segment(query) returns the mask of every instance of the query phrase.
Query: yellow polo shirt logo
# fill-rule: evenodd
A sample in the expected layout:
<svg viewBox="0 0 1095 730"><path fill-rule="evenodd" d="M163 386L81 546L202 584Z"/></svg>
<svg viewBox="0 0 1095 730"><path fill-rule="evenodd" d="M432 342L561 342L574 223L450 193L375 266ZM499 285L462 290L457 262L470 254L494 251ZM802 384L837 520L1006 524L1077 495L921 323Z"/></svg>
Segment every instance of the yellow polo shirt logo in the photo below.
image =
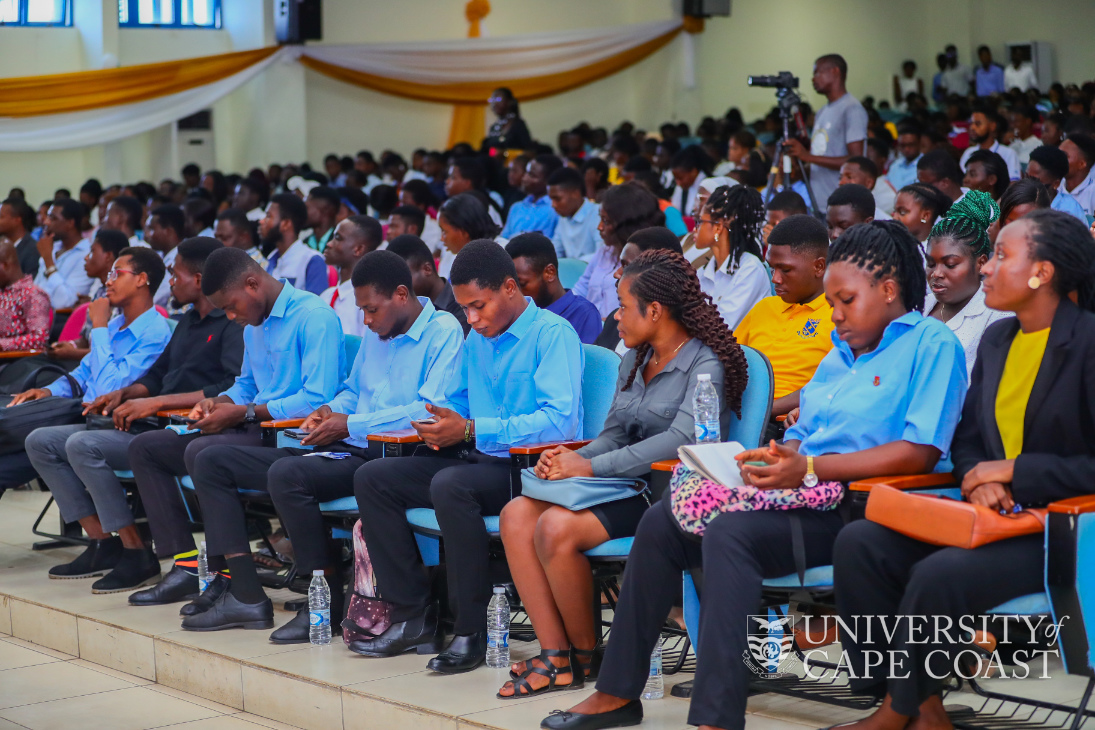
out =
<svg viewBox="0 0 1095 730"><path fill-rule="evenodd" d="M797 331L798 336L804 339L811 339L815 337L820 323L819 320L811 318L806 321L801 329Z"/></svg>

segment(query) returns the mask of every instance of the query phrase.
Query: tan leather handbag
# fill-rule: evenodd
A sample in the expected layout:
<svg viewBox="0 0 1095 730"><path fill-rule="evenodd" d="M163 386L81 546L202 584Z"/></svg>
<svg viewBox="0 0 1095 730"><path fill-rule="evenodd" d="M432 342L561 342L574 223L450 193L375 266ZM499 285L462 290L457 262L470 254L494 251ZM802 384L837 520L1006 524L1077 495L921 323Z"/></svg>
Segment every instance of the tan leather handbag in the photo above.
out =
<svg viewBox="0 0 1095 730"><path fill-rule="evenodd" d="M1027 509L1013 515L1003 515L988 507L938 496L908 493L885 485L877 485L872 488L867 501L866 518L906 536L932 545L957 547L970 549L1001 540L1043 532L1047 509Z"/></svg>

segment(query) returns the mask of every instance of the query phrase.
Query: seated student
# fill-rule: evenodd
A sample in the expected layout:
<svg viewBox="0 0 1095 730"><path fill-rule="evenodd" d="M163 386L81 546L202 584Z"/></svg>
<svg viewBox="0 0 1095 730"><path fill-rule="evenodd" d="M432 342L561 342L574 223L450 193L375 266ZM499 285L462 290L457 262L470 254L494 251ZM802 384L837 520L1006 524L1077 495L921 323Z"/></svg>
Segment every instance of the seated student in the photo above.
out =
<svg viewBox="0 0 1095 730"><path fill-rule="evenodd" d="M499 228L491 219L484 204L474 195L465 193L452 196L443 203L438 215L438 222L442 230L441 241L444 247L439 259L438 272L440 276L447 277L457 254L472 240L490 239L499 240Z"/></svg>
<svg viewBox="0 0 1095 730"><path fill-rule="evenodd" d="M235 188L232 203L233 208L241 211L245 215L246 220L257 223L265 217L265 205L269 192L261 182L249 177L241 179ZM217 220L221 220L219 214Z"/></svg>
<svg viewBox="0 0 1095 730"><path fill-rule="evenodd" d="M699 190L699 185L709 174L713 162L698 145L691 145L682 149L673 156L670 166L675 186L669 202L686 216L693 216L695 209L695 199Z"/></svg>
<svg viewBox="0 0 1095 730"><path fill-rule="evenodd" d="M554 313L568 321L574 328L583 343L592 344L602 330L602 324L598 310L587 300L564 288L558 278L558 258L552 242L547 237L537 233L526 233L513 237L506 246L506 250L513 260L517 274L517 280L523 294L531 299L538 307Z"/></svg>
<svg viewBox="0 0 1095 730"><path fill-rule="evenodd" d="M1007 164L999 154L988 150L976 150L968 159L963 180L963 186L971 190L977 190L991 195L994 200L999 200L1011 181L1008 175Z"/></svg>
<svg viewBox="0 0 1095 730"><path fill-rule="evenodd" d="M24 273L20 263L15 241L0 240L0 351L40 350L45 348L48 340L51 320L49 297L34 285L32 277Z"/></svg>
<svg viewBox="0 0 1095 730"><path fill-rule="evenodd" d="M443 638L436 605L431 604L431 588L404 510L414 507L435 508L445 545L448 586L455 620L453 641L427 667L444 674L471 671L484 662L486 649L486 609L491 593L488 565L488 536L481 516L499 514L511 496L509 447L582 437L581 382L585 359L576 333L561 317L540 309L521 294L511 258L490 239L469 243L453 263L452 282L457 299L466 309L474 331L465 341L457 409L426 406L437 422L412 424L435 455L369 461L358 469L354 479L363 535L368 545L379 590L392 606L391 627L379 637L351 643L350 650L369 656L388 658L416 648L421 653L439 650Z"/></svg>
<svg viewBox="0 0 1095 730"><path fill-rule="evenodd" d="M1065 177L1060 189L1076 199L1087 215L1095 215L1095 139L1084 133L1070 133L1058 148L1069 158L1069 172ZM1080 115L1075 115L1073 119L1081 119Z"/></svg>
<svg viewBox="0 0 1095 730"><path fill-rule="evenodd" d="M665 227L672 231L680 238L688 235L689 231L680 211L671 205L669 201L670 196L662 184L660 175L654 170L642 172L635 174L634 181L650 191L658 200L659 206L665 216ZM701 185L697 199L702 195L705 201L711 191L704 192L706 183L712 178L708 178ZM721 178L727 180L731 178Z"/></svg>
<svg viewBox="0 0 1095 730"><path fill-rule="evenodd" d="M1052 209L1071 214L1086 223L1087 219L1084 209L1074 197L1062 189L1062 181L1068 175L1069 165L1068 155L1056 147L1040 146L1032 150L1025 175L1042 183L1049 191Z"/></svg>
<svg viewBox="0 0 1095 730"><path fill-rule="evenodd" d="M1090 232L1072 216L1056 211L1038 210L1005 227L997 238L995 253L983 266L986 305L1016 316L992 325L983 337L952 448L955 477L961 482L963 499L1009 514L1018 509L1091 493L1095 478L1095 408L1088 385L1095 374L1095 248ZM843 728L901 730L915 719L917 726L951 727L941 699L942 686L953 670L956 654L970 645L945 642L928 630L925 640L910 642L907 635L878 633L879 621L889 616L948 618L956 626L960 616L977 615L1017 597L1044 591L1045 555L1043 533L998 541L972 549L931 546L864 519L849 524L841 533L834 549L834 579L840 615L867 620L858 625L874 635L871 652L904 652L905 676L898 678L863 662L863 648L852 636L841 637L857 679L850 680L851 690L885 699L872 716Z"/></svg>
<svg viewBox="0 0 1095 730"><path fill-rule="evenodd" d="M812 216L796 215L785 219L772 230L766 259L772 271L772 281L776 294L761 300L747 313L734 331L737 341L760 351L770 360L774 376L773 416L784 415L800 405L800 391L813 375L821 361L832 348L832 308L824 298L824 280L829 241L825 224Z"/></svg>
<svg viewBox="0 0 1095 730"><path fill-rule="evenodd" d="M896 194L888 185L884 186L878 185L879 173L877 165L868 158L860 156L852 156L840 166L840 176L838 185L857 184L870 190L875 200L874 220L892 220L889 212L893 210ZM887 193L879 192L884 189Z"/></svg>
<svg viewBox="0 0 1095 730"><path fill-rule="evenodd" d="M951 198L932 185L922 183L915 183L901 189L895 202L893 219L903 225L924 248L931 231L939 217L946 213L952 204Z"/></svg>
<svg viewBox="0 0 1095 730"><path fill-rule="evenodd" d="M619 267L622 248L632 234L641 229L663 225L665 220L657 199L654 195L637 183L625 183L611 187L602 194L599 230L603 244L597 250L573 288L575 293L587 299L596 306L601 317L605 318L619 306L614 273Z"/></svg>
<svg viewBox="0 0 1095 730"><path fill-rule="evenodd" d="M199 197L190 197L182 203L181 208L184 214L184 237L212 236L212 228L215 222L218 206L214 201Z"/></svg>
<svg viewBox="0 0 1095 730"><path fill-rule="evenodd" d="M648 251L623 268L620 284L621 305L614 316L629 350L621 363L614 401L601 433L589 444L573 452L562 445L543 452L535 469L538 477L551 480L579 477L647 476L652 462L676 457L678 447L696 441L692 399L699 374L707 374L720 397L721 427L725 433L731 411L739 412L748 374L744 353L701 289L694 269L682 255L665 251ZM648 493L576 511L525 497L516 498L504 508L499 525L511 573L543 651L538 659L516 664L513 671L521 678L506 683L499 693L501 697L524 697L558 688L582 686L585 674L573 677L575 665L588 672L596 641L592 611L592 575L583 551L612 539L632 536L650 502Z"/></svg>
<svg viewBox="0 0 1095 730"><path fill-rule="evenodd" d="M421 238L425 225L426 213L415 206L409 205L401 205L394 209L391 214L388 225L385 231L385 240L389 242L403 235L411 235ZM382 244L381 248L386 249L388 245Z"/></svg>
<svg viewBox="0 0 1095 730"><path fill-rule="evenodd" d="M100 225L101 229L115 230L121 232L126 236L129 246L138 247L149 246L136 233L140 229L144 210L142 204L137 198L125 195L119 195L111 200L106 207L106 213Z"/></svg>
<svg viewBox="0 0 1095 730"><path fill-rule="evenodd" d="M309 213L305 203L293 193L282 193L272 197L265 216L259 223L259 229L264 249L273 249L269 255L266 270L274 279L285 279L290 285L299 290L319 294L327 288L328 277L327 268L321 252L309 247L300 237L307 224Z"/></svg>
<svg viewBox="0 0 1095 730"><path fill-rule="evenodd" d="M917 164L922 155L921 146L921 128L912 123L906 123L898 126L898 134L896 148L899 153L890 165L886 175L895 190L899 190L917 181Z"/></svg>
<svg viewBox="0 0 1095 730"><path fill-rule="evenodd" d="M938 148L929 151L922 155L917 165L917 182L933 186L944 194L953 202L959 199L967 190L963 187L963 171L950 153L945 149Z"/></svg>
<svg viewBox="0 0 1095 730"><path fill-rule="evenodd" d="M476 198L482 203L490 218L500 230L502 226L501 209L501 203L487 194L486 181L486 172L482 161L477 157L460 155L452 158L445 183L445 192L450 198L462 194L469 194Z"/></svg>
<svg viewBox="0 0 1095 730"><path fill-rule="evenodd" d="M257 244L256 225L250 217L240 208L230 208L218 214L214 229L215 233L214 237L225 246L243 250L264 269L268 266L268 261ZM266 217L263 211L259 221Z"/></svg>
<svg viewBox="0 0 1095 730"><path fill-rule="evenodd" d="M505 239L521 233L530 232L539 232L551 238L554 234L559 217L548 194L548 179L557 171L562 168L562 161L554 155L546 154L537 156L528 163L520 185L528 197L513 204L509 211L506 222L501 234Z"/></svg>
<svg viewBox="0 0 1095 730"><path fill-rule="evenodd" d="M1032 178L1025 178L1011 184L1000 200L1000 216L996 228L997 235L1000 227L1007 225L1017 220L1033 210L1050 208L1050 191L1045 185ZM990 238L992 233L990 228Z"/></svg>
<svg viewBox="0 0 1095 730"><path fill-rule="evenodd" d="M590 261L600 244L598 204L585 198L585 183L581 172L571 168L559 168L548 179L548 194L558 218L552 240L559 258L575 258Z"/></svg>
<svg viewBox="0 0 1095 730"><path fill-rule="evenodd" d="M354 215L336 225L324 251L324 259L327 264L336 267L339 273L339 284L323 291L320 298L331 306L339 317L344 334L362 336L365 330L361 312L356 303L351 275L357 262L367 253L377 249L383 242L383 233L379 222L368 216Z"/></svg>
<svg viewBox="0 0 1095 730"><path fill-rule="evenodd" d="M767 247L770 233L782 220L795 215L805 215L809 212L805 202L799 194L793 191L784 191L775 194L766 206L766 220L762 230L762 237L765 247Z"/></svg>
<svg viewBox="0 0 1095 730"><path fill-rule="evenodd" d="M135 436L129 429L137 420L153 416L160 410L190 407L207 395L219 393L239 374L243 353L242 328L231 322L200 293L201 268L209 254L222 246L211 238L195 238L182 241L171 274L171 294L178 303L195 305L181 319L165 348L145 374L93 399L87 411L113 417L115 429L87 430L83 424L38 428L26 440L28 456L51 492L67 522L79 521L95 545L71 564L52 567L51 577L73 578L107 574L92 585L92 593L108 593L134 589L158 578L161 569L154 553L146 546L138 530L115 470L130 470L127 448Z"/></svg>
<svg viewBox="0 0 1095 730"><path fill-rule="evenodd" d="M311 233L305 238L304 243L310 248L321 253L325 250L334 230L341 205L341 198L335 189L324 185L320 185L310 190L306 198L305 203L307 210L307 227L311 229Z"/></svg>
<svg viewBox="0 0 1095 730"><path fill-rule="evenodd" d="M848 229L857 224L873 222L874 218L875 206L874 199L869 190L862 185L854 184L838 185L838 187L828 199L828 207L826 213L826 219L830 240L834 241L838 238Z"/></svg>
<svg viewBox="0 0 1095 730"><path fill-rule="evenodd" d="M917 242L896 222L877 222L853 227L831 246L825 288L839 336L802 393L801 419L786 433L784 444L748 450L737 456L746 481L761 488L797 488L809 474L822 481L848 481L883 474L916 474L932 471L947 452L966 388L964 360L959 342L942 323L921 314L926 281ZM751 671L741 659L747 648L747 617L760 607L762 580L795 572L791 519L800 525L807 567L830 564L843 521L837 510L725 512L708 523L702 542L682 531L668 509L647 510L638 528L597 685L597 692L564 714L547 718L541 726L549 729L611 727L639 723L643 714L639 699L647 679L650 656L684 570L703 566L705 584L697 654L703 658L697 669L688 722L693 725L727 729L743 727ZM769 466L750 466L745 461L765 461Z"/></svg>
<svg viewBox="0 0 1095 730"><path fill-rule="evenodd" d="M697 272L704 292L711 296L728 327L734 329L749 310L759 301L771 293L771 281L760 258L759 238L764 221L764 210L760 194L749 186L738 185L731 187L721 187L713 192L705 207L703 217L697 221L696 247L712 250L712 259Z"/></svg>
<svg viewBox="0 0 1095 730"><path fill-rule="evenodd" d="M720 187L733 187L739 183L732 177L708 177L701 182L694 203L695 208L687 213L692 219L697 227L685 233L681 240L682 249L686 258L698 269L702 268L711 260L711 250L696 246L697 229L704 208L712 193ZM666 227L675 230L669 225L669 220L667 215ZM663 212L676 209L671 208L663 208Z"/></svg>
<svg viewBox="0 0 1095 730"><path fill-rule="evenodd" d="M436 310L428 299L414 296L409 268L400 256L386 250L367 253L355 265L351 282L368 327L352 369L335 398L309 415L301 429L311 434L300 443L350 455L342 459L304 458L307 449L228 445L210 446L195 459L192 475L204 516L209 555L224 557L232 577L228 593L221 594L207 611L184 618L183 629L269 628L273 619L272 603L263 592L250 550L245 519L237 489L269 491L293 545L297 568L303 576L322 568L330 576L340 575L338 556L329 554L319 503L353 495L353 474L367 459L367 437L370 433L411 427L411 421L429 418L425 404L448 408L459 387L463 334L450 314ZM293 620L270 635L273 643L306 643L309 639L308 607L304 607ZM341 616L343 599L341 579L331 580L332 616Z"/></svg>
<svg viewBox="0 0 1095 730"><path fill-rule="evenodd" d="M436 309L452 314L460 324L465 336L470 332L470 326L467 321L466 313L456 300L449 282L437 274L434 257L426 245L418 236L404 235L392 240L388 245L388 250L404 258L411 270L413 289L416 296L429 298Z"/></svg>
<svg viewBox="0 0 1095 730"><path fill-rule="evenodd" d="M204 449L217 444L261 445L260 423L265 420L304 417L332 398L346 371L340 322L332 309L318 297L268 275L243 250L222 247L209 255L202 272L202 293L231 320L245 324L243 365L233 385L218 395L201 399L189 414L195 433L179 434L166 429L142 433L129 444L128 454L159 558L175 557L175 565L159 584L129 596L130 605L157 605L190 599L197 595L196 546L189 527L186 509L178 490L177 478L192 473L195 458ZM226 588L227 576L210 584L211 595L184 610L184 614L203 610ZM210 570L225 569L215 561Z"/></svg>
<svg viewBox="0 0 1095 730"><path fill-rule="evenodd" d="M165 204L152 209L148 216L145 227L146 243L162 257L165 267L171 267L177 254L177 246L186 236L185 215L181 207ZM166 279L155 293L155 304L166 308L170 302L170 287Z"/></svg>
<svg viewBox="0 0 1095 730"><path fill-rule="evenodd" d="M87 295L93 282L85 273L82 260L90 248L90 243L82 237L80 226L84 216L83 204L71 199L54 201L49 208L45 231L38 240L37 247L40 258L34 284L48 295L52 309L75 307L80 296Z"/></svg>
<svg viewBox="0 0 1095 730"><path fill-rule="evenodd" d="M37 240L31 232L36 225L34 210L21 198L8 197L0 205L0 236L4 236L15 246L23 273L36 277L40 258L37 249Z"/></svg>

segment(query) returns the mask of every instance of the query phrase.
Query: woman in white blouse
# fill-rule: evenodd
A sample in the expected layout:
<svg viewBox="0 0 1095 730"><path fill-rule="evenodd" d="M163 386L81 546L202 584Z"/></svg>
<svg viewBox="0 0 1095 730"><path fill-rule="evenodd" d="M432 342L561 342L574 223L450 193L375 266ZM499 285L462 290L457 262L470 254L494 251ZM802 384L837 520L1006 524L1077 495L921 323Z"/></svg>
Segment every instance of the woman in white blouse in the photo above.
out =
<svg viewBox="0 0 1095 730"><path fill-rule="evenodd" d="M728 327L733 330L753 306L762 299L772 294L770 276L761 259L760 238L766 215L760 194L750 186L736 185L731 187L719 187L712 193L697 224L695 235L695 247L710 249L712 257L697 273L704 292L710 295Z"/></svg>
<svg viewBox="0 0 1095 730"><path fill-rule="evenodd" d="M978 191L970 191L949 209L946 215L936 222L927 241L926 270L929 289L924 310L927 315L943 321L960 340L966 356L967 373L971 375L981 337L991 323L1012 315L987 308L981 285L981 269L993 252L988 229L999 218L1000 210L989 194Z"/></svg>

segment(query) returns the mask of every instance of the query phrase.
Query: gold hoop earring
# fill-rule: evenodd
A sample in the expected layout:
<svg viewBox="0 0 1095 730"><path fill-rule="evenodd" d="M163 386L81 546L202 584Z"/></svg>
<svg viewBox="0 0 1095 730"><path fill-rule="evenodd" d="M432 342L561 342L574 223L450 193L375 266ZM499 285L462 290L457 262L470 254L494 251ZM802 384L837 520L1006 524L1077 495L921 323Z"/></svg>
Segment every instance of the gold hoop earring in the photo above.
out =
<svg viewBox="0 0 1095 730"><path fill-rule="evenodd" d="M1040 279L1036 276L1032 276L1028 281L1028 287L1033 290L1039 289L1042 283Z"/></svg>

